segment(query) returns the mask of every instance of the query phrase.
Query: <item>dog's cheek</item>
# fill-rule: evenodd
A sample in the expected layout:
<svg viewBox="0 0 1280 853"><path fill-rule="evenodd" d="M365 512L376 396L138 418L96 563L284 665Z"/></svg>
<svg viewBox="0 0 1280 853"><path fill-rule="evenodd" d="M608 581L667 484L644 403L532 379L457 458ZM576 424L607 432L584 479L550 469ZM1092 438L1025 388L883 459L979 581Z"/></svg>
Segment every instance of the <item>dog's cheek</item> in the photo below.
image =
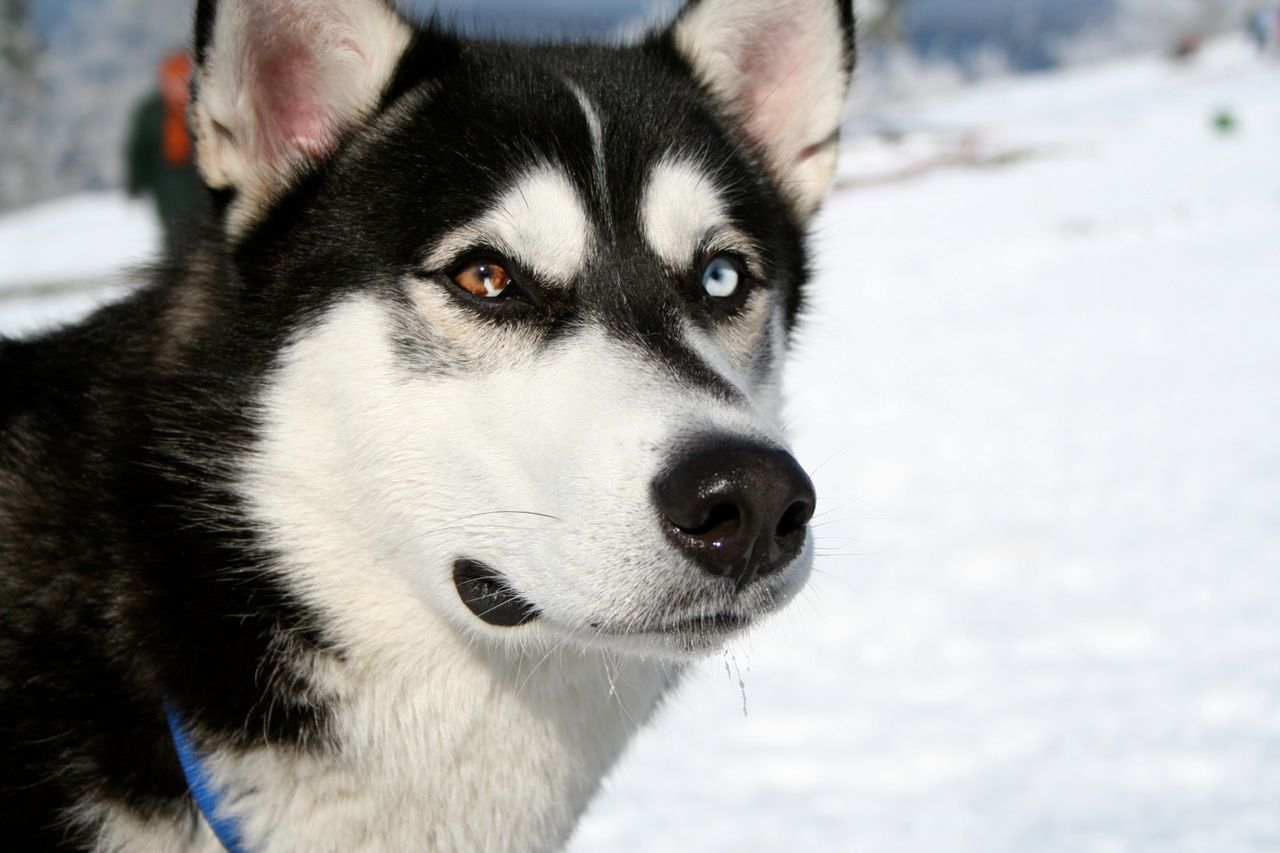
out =
<svg viewBox="0 0 1280 853"><path fill-rule="evenodd" d="M652 485L682 442L691 435L720 432L758 437L772 433L751 410L674 380L668 371L638 349L611 342L606 333L586 331L551 348L536 361L473 383L472 409L484 412L480 420L494 424L493 459L485 474L489 493L502 493L511 509L536 511L540 516L515 522L512 532L500 530L484 544L499 570L553 621L569 629L597 623L621 624L641 618L698 585L703 579L665 539Z"/></svg>
<svg viewBox="0 0 1280 853"><path fill-rule="evenodd" d="M741 390L766 419L776 423L781 402L780 383L786 345L785 322L777 299L771 291L761 290L754 293L737 316L725 319L713 326L710 337L722 353L727 366L723 371L725 378ZM705 350L697 341L690 341L694 348Z"/></svg>
<svg viewBox="0 0 1280 853"><path fill-rule="evenodd" d="M444 288L448 286L435 281L414 279L405 283L413 316L404 320L407 334L419 344L429 344L440 355L430 369L469 374L490 375L510 370L534 361L541 346L542 334L530 324L496 322L496 318L488 320L461 305Z"/></svg>
<svg viewBox="0 0 1280 853"><path fill-rule="evenodd" d="M770 423L781 424L783 420L783 403L782 382L788 343L788 335L785 318L780 307L775 306L767 320L750 362L749 375L755 392L754 397L757 406Z"/></svg>
<svg viewBox="0 0 1280 853"><path fill-rule="evenodd" d="M661 440L671 429L653 372L637 358L624 362L596 335L580 335L542 350L536 358L511 363L504 369L481 372L448 383L451 396L450 409L465 412L466 424L448 428L453 444L433 465L448 466L451 488L468 495L469 509L490 514L490 523L472 526L466 535L475 551L467 556L494 563L522 592L557 603L567 602L566 612L582 613L604 583L620 566L634 563L635 554L662 545L649 504L648 484L659 466Z"/></svg>
<svg viewBox="0 0 1280 853"><path fill-rule="evenodd" d="M258 438L241 462L240 489L250 515L258 521L274 550L289 557L288 580L342 611L344 590L377 588L379 602L401 597L432 600L440 607L459 606L449 581L451 562L488 534L478 514L523 503L522 496L503 495L502 424L494 424L487 409L475 406L478 380L482 395L486 377L446 368L430 370L419 353L407 351L397 311L382 300L364 297L341 302L310 327L299 330L257 402L260 425Z"/></svg>

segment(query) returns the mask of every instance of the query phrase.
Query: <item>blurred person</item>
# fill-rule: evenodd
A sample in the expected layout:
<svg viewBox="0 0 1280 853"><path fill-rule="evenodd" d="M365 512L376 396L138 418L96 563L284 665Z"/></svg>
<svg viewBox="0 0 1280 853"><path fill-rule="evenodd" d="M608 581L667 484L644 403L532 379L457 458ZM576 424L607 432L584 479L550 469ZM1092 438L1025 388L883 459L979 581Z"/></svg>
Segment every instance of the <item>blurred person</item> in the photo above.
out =
<svg viewBox="0 0 1280 853"><path fill-rule="evenodd" d="M192 141L188 121L189 90L192 68L191 57L184 51L176 51L166 56L159 66L158 89L141 102L135 111L127 151L127 189L130 196L153 195L157 211L167 235L190 210L199 197L199 179L194 162Z"/></svg>
<svg viewBox="0 0 1280 853"><path fill-rule="evenodd" d="M1256 11L1250 18L1249 27L1250 33L1262 54L1273 56L1280 55L1280 7L1265 7Z"/></svg>
<svg viewBox="0 0 1280 853"><path fill-rule="evenodd" d="M1175 43L1172 52L1173 58L1180 61L1188 61L1194 58L1199 52L1203 43L1203 37L1198 33L1183 33Z"/></svg>

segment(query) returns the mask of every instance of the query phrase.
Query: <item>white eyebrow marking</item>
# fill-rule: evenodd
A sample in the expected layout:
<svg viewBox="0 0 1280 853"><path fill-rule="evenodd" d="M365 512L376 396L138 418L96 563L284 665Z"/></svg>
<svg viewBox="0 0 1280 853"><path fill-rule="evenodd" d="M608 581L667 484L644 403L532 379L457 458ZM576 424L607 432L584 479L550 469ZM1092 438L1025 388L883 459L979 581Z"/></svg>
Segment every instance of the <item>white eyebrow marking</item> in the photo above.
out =
<svg viewBox="0 0 1280 853"><path fill-rule="evenodd" d="M575 96L586 119L591 138L595 162L595 180L603 199L607 207L609 196L607 177L607 165L604 146L604 124L594 104L583 90L575 82L567 81L568 86Z"/></svg>
<svg viewBox="0 0 1280 853"><path fill-rule="evenodd" d="M720 194L705 171L693 161L669 156L658 163L652 171L641 208L642 225L647 239L658 256L673 268L682 269L688 265L708 234L727 225L729 221Z"/></svg>
<svg viewBox="0 0 1280 853"><path fill-rule="evenodd" d="M445 236L427 259L428 269L442 269L468 250L489 246L517 260L544 283L568 288L581 272L587 260L592 230L591 223L577 191L563 172L549 165L542 165L525 174L479 218Z"/></svg>

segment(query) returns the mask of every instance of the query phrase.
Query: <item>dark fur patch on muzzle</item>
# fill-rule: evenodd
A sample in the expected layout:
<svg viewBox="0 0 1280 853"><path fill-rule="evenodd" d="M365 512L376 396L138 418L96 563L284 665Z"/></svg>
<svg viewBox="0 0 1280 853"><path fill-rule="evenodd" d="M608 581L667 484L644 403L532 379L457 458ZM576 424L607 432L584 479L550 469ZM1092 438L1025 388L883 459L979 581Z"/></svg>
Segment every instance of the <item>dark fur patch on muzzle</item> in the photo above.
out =
<svg viewBox="0 0 1280 853"><path fill-rule="evenodd" d="M461 600L477 617L489 624L499 627L517 627L539 618L539 611L510 587L498 572L486 564L471 559L461 559L455 562L453 576Z"/></svg>

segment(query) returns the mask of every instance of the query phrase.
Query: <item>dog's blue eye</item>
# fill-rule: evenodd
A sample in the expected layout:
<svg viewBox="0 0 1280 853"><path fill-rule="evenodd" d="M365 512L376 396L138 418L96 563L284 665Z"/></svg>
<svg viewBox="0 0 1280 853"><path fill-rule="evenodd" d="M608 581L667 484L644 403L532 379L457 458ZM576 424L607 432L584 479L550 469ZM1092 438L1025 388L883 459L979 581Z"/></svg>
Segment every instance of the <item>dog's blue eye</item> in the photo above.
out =
<svg viewBox="0 0 1280 853"><path fill-rule="evenodd" d="M708 295L718 298L724 298L732 296L738 291L742 277L736 265L726 257L717 257L711 261L706 268L703 275L703 286Z"/></svg>

